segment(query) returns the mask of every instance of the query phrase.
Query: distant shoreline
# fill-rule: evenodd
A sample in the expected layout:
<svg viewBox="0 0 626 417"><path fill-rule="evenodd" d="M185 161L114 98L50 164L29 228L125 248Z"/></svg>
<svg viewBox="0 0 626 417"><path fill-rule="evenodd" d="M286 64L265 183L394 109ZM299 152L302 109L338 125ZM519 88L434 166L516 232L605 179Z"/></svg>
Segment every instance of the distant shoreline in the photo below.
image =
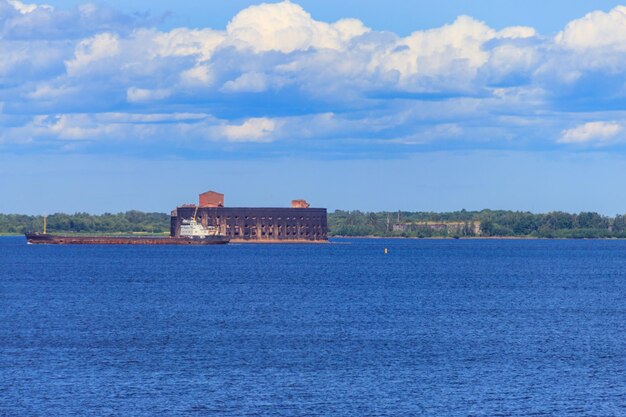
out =
<svg viewBox="0 0 626 417"><path fill-rule="evenodd" d="M493 210L445 212L441 213L419 212L369 212L336 210L327 216L328 234L337 238L369 238L476 239L532 240L539 239L626 239L626 214L609 217L593 212L570 213L558 212L535 214L528 212ZM117 234L140 233L151 234L155 232L169 234L171 227L171 216L165 213L148 213L132 210L124 213L95 215L84 213L65 214L57 213L47 216L47 230L52 233ZM43 216L12 214L0 214L0 235L17 236L24 232L43 231Z"/></svg>
<svg viewBox="0 0 626 417"><path fill-rule="evenodd" d="M369 235L367 236L329 236L329 240L334 239L375 239L380 240L384 239L391 240L626 240L626 238L616 237L547 237L523 236L461 236L457 237L443 236L421 237L384 236L377 236ZM71 235L81 236L82 235L110 235L114 236L119 235L150 236L162 236L165 234L159 233L152 234L148 233L131 233L123 232L99 233L71 233ZM20 233L0 233L0 237L20 237L25 235ZM236 241L235 243L249 243Z"/></svg>
<svg viewBox="0 0 626 417"><path fill-rule="evenodd" d="M328 240L335 239L372 239L405 240L626 240L626 238L616 237L583 237L579 238L571 237L545 237L523 236L468 236L452 237L448 236L418 237L386 236L330 236ZM113 232L111 233L71 233L71 235L81 236L82 235L124 235L147 236L162 236L165 234L159 233L152 234L148 233L135 233ZM0 233L0 237L20 237L25 235L20 233ZM243 243L237 240L235 243Z"/></svg>

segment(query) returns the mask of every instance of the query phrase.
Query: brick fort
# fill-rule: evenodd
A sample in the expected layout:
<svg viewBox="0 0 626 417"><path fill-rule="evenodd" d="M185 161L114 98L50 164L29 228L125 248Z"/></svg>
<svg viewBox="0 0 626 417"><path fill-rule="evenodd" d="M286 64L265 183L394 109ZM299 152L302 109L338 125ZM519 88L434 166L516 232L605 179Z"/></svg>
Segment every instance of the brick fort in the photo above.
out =
<svg viewBox="0 0 626 417"><path fill-rule="evenodd" d="M305 200L293 200L290 208L224 207L224 195L213 191L209 191L199 195L199 204L185 204L173 210L171 214L171 236L180 237L180 227L183 220L189 220L195 217L196 221L206 227L216 227L221 235L229 237L232 242L285 243L320 243L327 242L327 210L323 208L311 208Z"/></svg>

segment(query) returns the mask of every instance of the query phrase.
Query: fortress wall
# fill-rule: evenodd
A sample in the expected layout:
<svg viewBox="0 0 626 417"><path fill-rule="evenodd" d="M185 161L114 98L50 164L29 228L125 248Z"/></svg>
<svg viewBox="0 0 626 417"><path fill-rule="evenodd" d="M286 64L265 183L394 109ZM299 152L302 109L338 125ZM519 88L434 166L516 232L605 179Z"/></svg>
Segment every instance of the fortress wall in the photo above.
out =
<svg viewBox="0 0 626 417"><path fill-rule="evenodd" d="M225 207L199 207L196 216L196 220L205 226L212 226L217 227L220 233L230 238L232 242L242 241L275 243L304 242L327 242L327 210L322 208L247 208ZM183 219L192 219L196 207L182 206L172 212L171 229L171 235L178 237L180 233L180 226Z"/></svg>

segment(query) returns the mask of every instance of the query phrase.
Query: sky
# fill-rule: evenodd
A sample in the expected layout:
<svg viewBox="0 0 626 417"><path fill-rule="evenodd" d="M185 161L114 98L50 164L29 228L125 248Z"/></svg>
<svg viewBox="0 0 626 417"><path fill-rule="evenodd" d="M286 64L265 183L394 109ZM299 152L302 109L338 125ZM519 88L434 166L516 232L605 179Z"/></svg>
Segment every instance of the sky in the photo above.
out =
<svg viewBox="0 0 626 417"><path fill-rule="evenodd" d="M336 209L431 211L502 209L535 211L596 211L609 215L626 212L626 197L620 191L626 168L626 6L614 1L483 1L317 0L255 2L246 0L177 2L128 0L95 3L67 0L34 3L0 0L0 213L156 211L165 212L179 204L195 202L200 191L215 190L225 194L228 206L287 206L292 198L305 198L317 207Z"/></svg>

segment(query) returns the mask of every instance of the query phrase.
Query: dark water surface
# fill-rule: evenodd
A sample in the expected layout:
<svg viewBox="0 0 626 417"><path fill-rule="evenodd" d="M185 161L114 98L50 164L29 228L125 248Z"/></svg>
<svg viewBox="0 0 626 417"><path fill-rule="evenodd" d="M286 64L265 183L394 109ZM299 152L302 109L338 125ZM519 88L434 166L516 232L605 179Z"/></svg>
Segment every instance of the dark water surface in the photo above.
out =
<svg viewBox="0 0 626 417"><path fill-rule="evenodd" d="M236 245L205 247L28 246L22 238L0 238L0 416L209 416L305 416L626 415L626 241L354 240L332 245Z"/></svg>

